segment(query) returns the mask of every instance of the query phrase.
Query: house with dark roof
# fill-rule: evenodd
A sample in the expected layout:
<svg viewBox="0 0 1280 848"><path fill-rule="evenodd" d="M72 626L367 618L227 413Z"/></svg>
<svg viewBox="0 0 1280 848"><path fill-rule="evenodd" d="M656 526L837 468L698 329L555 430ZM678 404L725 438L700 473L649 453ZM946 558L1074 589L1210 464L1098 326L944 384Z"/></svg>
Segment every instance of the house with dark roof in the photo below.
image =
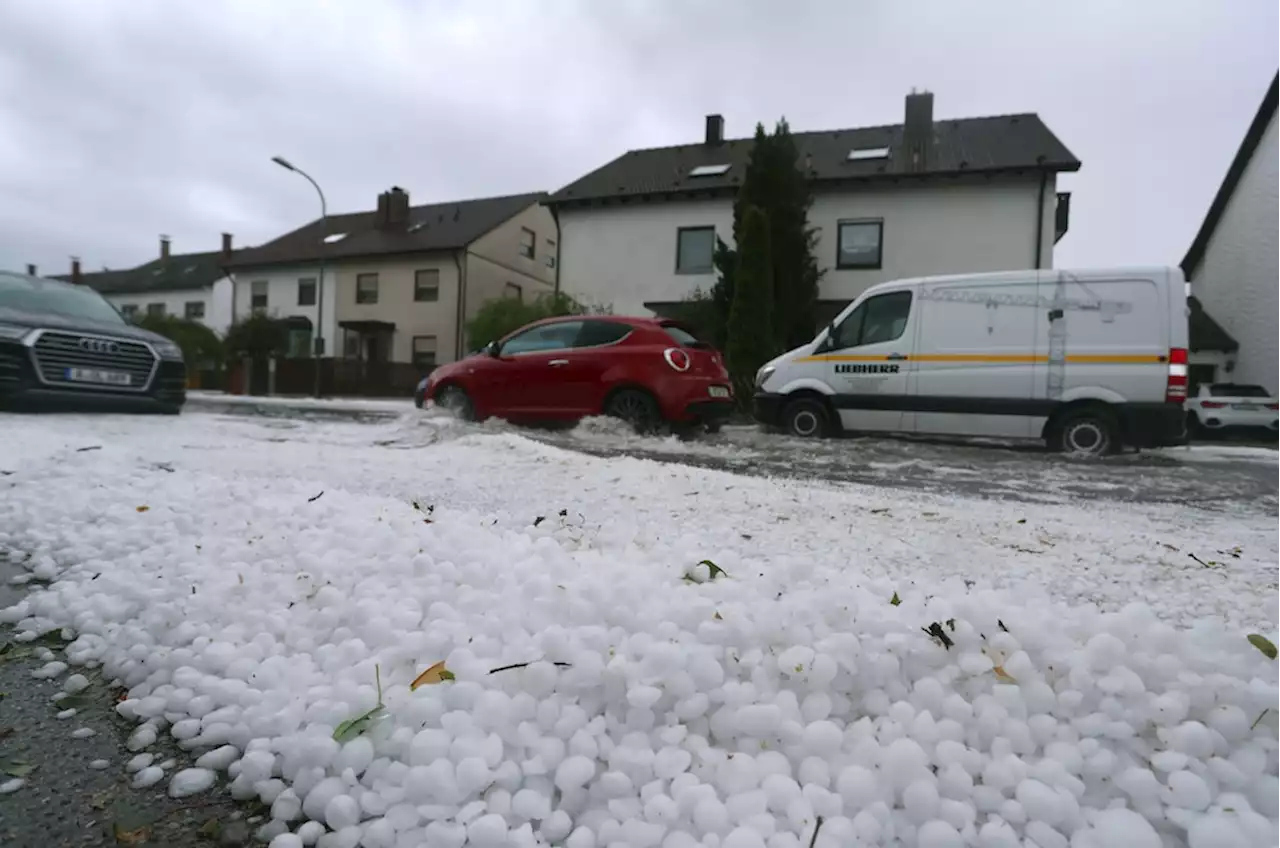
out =
<svg viewBox="0 0 1280 848"><path fill-rule="evenodd" d="M825 313L833 314L871 285L893 279L923 275L1053 267L1053 246L1067 232L1069 194L1058 191L1058 175L1079 170L1081 163L1035 114L936 120L931 92L908 94L903 124L794 134L800 160L814 187L809 223L818 230L817 260L826 273L819 289ZM566 294L628 314L657 312L715 284L712 256L717 237L732 245L732 203L750 154L752 139L725 139L723 117L710 115L701 142L654 149L631 150L552 194L547 203L558 217L561 245L560 286Z"/></svg>
<svg viewBox="0 0 1280 848"><path fill-rule="evenodd" d="M414 362L423 370L461 357L466 351L465 326L486 300L505 296L530 300L555 291L558 259L558 232L553 215L541 204L546 194L536 193L413 206L407 191L396 186L378 196L376 209L318 219L261 246L237 252L229 266L234 280L234 313L238 320L258 311L287 320L294 326L290 353L305 357L314 347L314 333L322 339L324 355L370 362Z"/></svg>
<svg viewBox="0 0 1280 848"><path fill-rule="evenodd" d="M1279 352L1277 348L1280 275L1277 262L1280 207L1276 117L1280 73L1272 81L1181 264L1192 293L1191 334L1193 347L1218 356L1197 361L1193 350L1191 378L1196 382L1223 381L1261 385L1276 393ZM1202 324L1206 318L1214 327Z"/></svg>
<svg viewBox="0 0 1280 848"><path fill-rule="evenodd" d="M224 232L220 251L174 254L169 236L160 236L158 258L130 269L84 272L78 259L72 260L71 274L54 276L55 279L87 285L100 293L127 317L145 314L174 315L198 321L220 334L225 333L232 318L232 283L223 267L232 254L232 235Z"/></svg>

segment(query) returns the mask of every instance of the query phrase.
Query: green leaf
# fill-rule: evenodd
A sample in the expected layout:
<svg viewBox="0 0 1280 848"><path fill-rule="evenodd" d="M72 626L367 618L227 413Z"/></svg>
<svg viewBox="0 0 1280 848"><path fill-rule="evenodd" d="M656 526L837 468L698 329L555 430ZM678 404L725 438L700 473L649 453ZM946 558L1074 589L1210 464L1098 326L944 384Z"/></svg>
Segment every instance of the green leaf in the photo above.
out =
<svg viewBox="0 0 1280 848"><path fill-rule="evenodd" d="M1247 638L1249 642L1267 657L1273 660L1277 659L1277 648L1272 642L1262 635L1256 634L1249 634Z"/></svg>
<svg viewBox="0 0 1280 848"><path fill-rule="evenodd" d="M24 778L35 770L36 766L24 761L17 760L13 760L0 765L0 772L16 778Z"/></svg>
<svg viewBox="0 0 1280 848"><path fill-rule="evenodd" d="M890 604L894 606L899 606L902 602L896 590L890 600Z"/></svg>
<svg viewBox="0 0 1280 848"><path fill-rule="evenodd" d="M712 561L708 559L704 559L698 564L707 566L709 573L709 580L713 580L720 576L728 577L727 572L722 568Z"/></svg>
<svg viewBox="0 0 1280 848"><path fill-rule="evenodd" d="M448 680L452 681L457 679L453 672L446 670L442 670L439 674L441 680Z"/></svg>

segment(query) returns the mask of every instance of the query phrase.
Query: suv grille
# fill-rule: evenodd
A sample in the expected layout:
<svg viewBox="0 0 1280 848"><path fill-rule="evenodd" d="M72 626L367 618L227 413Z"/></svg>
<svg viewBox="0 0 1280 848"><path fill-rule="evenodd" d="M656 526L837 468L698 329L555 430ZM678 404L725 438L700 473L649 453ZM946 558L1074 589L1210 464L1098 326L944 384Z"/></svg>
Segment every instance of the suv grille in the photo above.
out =
<svg viewBox="0 0 1280 848"><path fill-rule="evenodd" d="M150 348L141 342L113 339L56 331L44 331L32 346L32 358L38 374L45 383L90 388L103 388L141 392L147 389L158 360ZM102 385L67 379L67 370L71 368L103 370L130 374L129 386Z"/></svg>

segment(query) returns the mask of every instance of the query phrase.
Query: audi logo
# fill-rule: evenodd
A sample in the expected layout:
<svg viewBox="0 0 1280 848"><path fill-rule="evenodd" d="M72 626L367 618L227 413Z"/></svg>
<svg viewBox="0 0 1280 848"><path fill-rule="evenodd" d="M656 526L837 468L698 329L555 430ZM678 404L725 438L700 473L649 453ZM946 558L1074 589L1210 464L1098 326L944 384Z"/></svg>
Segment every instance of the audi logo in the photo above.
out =
<svg viewBox="0 0 1280 848"><path fill-rule="evenodd" d="M79 340L78 345L81 349L87 352L101 354L112 354L120 352L120 347L118 343L111 341L99 339L84 338Z"/></svg>

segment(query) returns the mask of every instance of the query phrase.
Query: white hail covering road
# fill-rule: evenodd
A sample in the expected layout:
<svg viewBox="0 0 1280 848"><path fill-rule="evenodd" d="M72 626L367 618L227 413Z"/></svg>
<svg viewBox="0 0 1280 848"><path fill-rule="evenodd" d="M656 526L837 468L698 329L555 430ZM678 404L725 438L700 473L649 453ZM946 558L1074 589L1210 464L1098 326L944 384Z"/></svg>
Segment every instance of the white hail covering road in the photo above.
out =
<svg viewBox="0 0 1280 848"><path fill-rule="evenodd" d="M590 846L773 848L856 845L1124 848L1266 846L1277 844L1277 668L1245 635L1277 639L1275 516L1201 516L1184 508L1079 503L1052 506L938 498L876 488L758 479L631 459L592 459L501 432L413 414L381 425L251 420L189 414L179 418L0 418L0 545L33 582L31 594L0 616L28 639L58 630L70 642L41 675L73 690L75 666L96 667L131 688L118 710L141 725L130 740L139 785L167 779L172 795L196 793L225 778L233 795L272 804L271 848ZM201 757L194 767L166 775L144 752L164 732ZM411 690L410 683L440 660L449 674Z"/></svg>

